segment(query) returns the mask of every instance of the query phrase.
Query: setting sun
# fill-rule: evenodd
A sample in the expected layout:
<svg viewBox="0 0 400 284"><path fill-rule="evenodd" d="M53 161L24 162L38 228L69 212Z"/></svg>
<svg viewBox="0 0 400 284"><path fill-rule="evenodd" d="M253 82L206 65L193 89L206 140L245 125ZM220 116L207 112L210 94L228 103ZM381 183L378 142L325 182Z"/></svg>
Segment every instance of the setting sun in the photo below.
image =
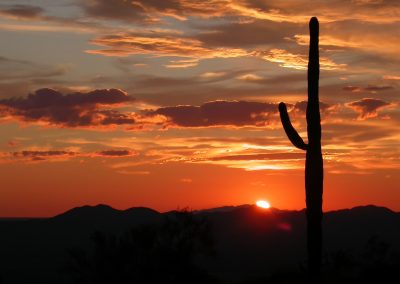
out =
<svg viewBox="0 0 400 284"><path fill-rule="evenodd" d="M262 200L258 200L256 203L257 206L262 208L266 209L270 208L270 203L268 201Z"/></svg>

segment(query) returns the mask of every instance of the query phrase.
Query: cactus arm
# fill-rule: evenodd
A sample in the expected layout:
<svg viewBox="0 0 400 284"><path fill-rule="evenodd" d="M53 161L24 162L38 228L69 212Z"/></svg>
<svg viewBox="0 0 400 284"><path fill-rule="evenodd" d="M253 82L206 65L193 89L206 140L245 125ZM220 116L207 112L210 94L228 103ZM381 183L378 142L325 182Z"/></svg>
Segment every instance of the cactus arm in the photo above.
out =
<svg viewBox="0 0 400 284"><path fill-rule="evenodd" d="M307 150L307 145L300 136L292 125L288 114L286 105L282 102L279 105L279 109L281 121L285 131L289 139L295 147L296 147L302 150Z"/></svg>

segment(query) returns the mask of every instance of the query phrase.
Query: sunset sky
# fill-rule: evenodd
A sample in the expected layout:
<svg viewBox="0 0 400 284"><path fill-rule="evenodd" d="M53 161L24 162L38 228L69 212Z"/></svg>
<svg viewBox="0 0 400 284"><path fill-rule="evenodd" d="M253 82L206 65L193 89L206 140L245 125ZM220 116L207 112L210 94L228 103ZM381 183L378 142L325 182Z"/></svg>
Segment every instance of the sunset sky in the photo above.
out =
<svg viewBox="0 0 400 284"><path fill-rule="evenodd" d="M75 206L104 203L120 209L143 205L161 211L187 207L196 209L253 203L260 199L268 200L272 207L283 209L304 209L304 152L294 148L287 138L280 123L277 105L281 100L288 104L291 118L302 137L306 138L305 112L307 96L308 19L316 15L320 22L320 92L325 172L324 211L369 204L384 206L400 212L400 0L335 0L329 1L281 0L31 0L0 0L0 216L52 216Z"/></svg>

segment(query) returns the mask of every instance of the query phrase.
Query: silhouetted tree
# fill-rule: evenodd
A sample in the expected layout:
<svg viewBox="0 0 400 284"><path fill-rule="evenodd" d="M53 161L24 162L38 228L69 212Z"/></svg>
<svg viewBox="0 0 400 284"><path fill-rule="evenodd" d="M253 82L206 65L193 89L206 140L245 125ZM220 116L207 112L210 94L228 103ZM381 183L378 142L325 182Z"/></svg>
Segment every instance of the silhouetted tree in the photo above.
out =
<svg viewBox="0 0 400 284"><path fill-rule="evenodd" d="M375 236L370 238L364 247L359 250L352 249L333 251L324 255L323 259L321 273L324 284L365 284L388 283L395 283L398 278L400 263L400 253L390 245ZM297 269L292 268L285 270L281 269L272 273L270 276L244 281L240 284L290 284L294 283L299 284L303 284L307 283L307 274L302 262Z"/></svg>
<svg viewBox="0 0 400 284"><path fill-rule="evenodd" d="M319 24L317 18L313 17L309 22L310 36L310 41L308 71L308 100L306 114L308 140L308 144L305 143L291 124L287 111L286 105L282 103L279 104L280 117L285 131L289 139L295 147L306 151L305 179L306 197L307 233L308 261L308 266L310 281L312 283L320 283L322 248L322 206L323 184L323 162L321 148L321 131L318 90L319 78L319 49L318 51Z"/></svg>
<svg viewBox="0 0 400 284"><path fill-rule="evenodd" d="M218 283L215 279L197 265L196 258L202 255L208 256L213 254L213 244L210 232L210 224L204 219L200 219L188 212L178 212L168 217L165 223L158 225L136 227L119 237L97 232L91 237L94 245L93 253L88 253L82 250L70 250L71 259L68 266L69 273L73 279L74 283L96 284L125 283Z"/></svg>
<svg viewBox="0 0 400 284"><path fill-rule="evenodd" d="M350 250L345 251L343 250L332 253L328 255L324 264L323 274L326 284L334 284L338 283L343 284L349 284L358 283L362 284L377 283L395 283L396 279L398 279L398 269L400 266L400 257L399 252L394 249L387 243L381 240L376 236L372 236L368 241L363 250L357 253Z"/></svg>
<svg viewBox="0 0 400 284"><path fill-rule="evenodd" d="M361 255L359 260L361 268L361 283L394 283L398 281L399 277L400 257L399 252L394 250L391 245L382 240L378 236L374 236L369 239L366 245L364 251Z"/></svg>

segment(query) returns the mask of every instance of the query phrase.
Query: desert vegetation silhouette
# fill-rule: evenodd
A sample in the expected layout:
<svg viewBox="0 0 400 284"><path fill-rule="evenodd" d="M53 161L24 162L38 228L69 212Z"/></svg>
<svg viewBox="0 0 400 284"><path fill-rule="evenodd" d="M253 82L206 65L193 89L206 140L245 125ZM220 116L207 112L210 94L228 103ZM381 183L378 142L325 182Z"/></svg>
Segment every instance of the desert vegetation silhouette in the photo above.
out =
<svg viewBox="0 0 400 284"><path fill-rule="evenodd" d="M308 140L308 144L306 144L292 125L289 118L286 105L282 102L278 105L282 124L289 139L294 146L302 150L306 151L305 176L306 205L307 227L307 237L308 267L310 283L320 283L321 279L322 245L322 219L323 173L323 163L321 147L321 131L318 88L319 82L319 24L317 18L313 17L309 22L310 38L308 72L308 98L306 114Z"/></svg>
<svg viewBox="0 0 400 284"><path fill-rule="evenodd" d="M98 231L92 235L93 250L89 251L78 249L69 249L69 259L66 270L70 282L78 284L143 283L155 284L160 283L166 284L171 283L218 283L216 279L197 264L196 259L204 257L210 257L214 254L213 240L210 234L210 223L204 219L198 218L188 211L179 211L166 218L162 224L144 225L133 228L121 235L111 235Z"/></svg>

